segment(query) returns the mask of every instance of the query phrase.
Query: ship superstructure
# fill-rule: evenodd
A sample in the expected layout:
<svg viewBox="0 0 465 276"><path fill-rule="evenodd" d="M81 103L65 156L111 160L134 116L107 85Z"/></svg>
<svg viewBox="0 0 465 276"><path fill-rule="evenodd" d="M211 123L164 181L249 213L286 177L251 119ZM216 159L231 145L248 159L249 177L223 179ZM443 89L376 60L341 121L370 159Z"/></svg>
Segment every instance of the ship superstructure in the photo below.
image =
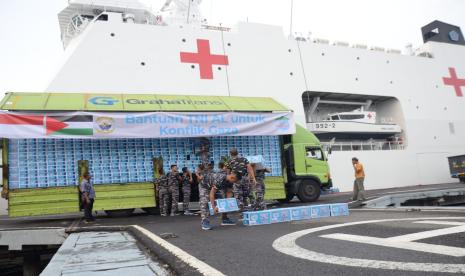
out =
<svg viewBox="0 0 465 276"><path fill-rule="evenodd" d="M63 65L49 86L47 92L64 92L108 93L108 100L101 103L111 105L112 94L125 93L151 93L178 95L256 96L271 97L293 109L298 123L315 131L328 148L332 146L330 161L334 184L344 190L352 189L353 170L349 160L356 155L366 166L368 188L377 188L451 182L446 157L465 153L465 114L463 93L465 88L465 41L459 27L436 21L424 27L422 31L425 44L415 50L408 48L404 51L342 42L332 42L323 39L285 36L281 27L244 22L240 22L232 28L209 26L200 13L200 1L167 1L158 13L136 2L73 0L59 16L65 53ZM329 131L318 133L313 127L321 123L329 123L328 118L338 114L338 119L357 109L378 118L374 125L383 125L392 129L375 129L372 124L369 131L362 131L353 123L336 136ZM161 104L148 100L136 103L128 102L123 104ZM173 96L173 101L179 102L180 96Z"/></svg>

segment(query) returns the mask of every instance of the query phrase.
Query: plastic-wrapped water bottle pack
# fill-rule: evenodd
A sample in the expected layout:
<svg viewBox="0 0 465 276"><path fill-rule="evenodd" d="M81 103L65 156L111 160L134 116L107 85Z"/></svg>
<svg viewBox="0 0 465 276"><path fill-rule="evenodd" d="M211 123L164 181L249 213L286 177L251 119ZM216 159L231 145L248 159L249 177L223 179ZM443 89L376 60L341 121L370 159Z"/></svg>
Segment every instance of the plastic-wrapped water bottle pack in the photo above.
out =
<svg viewBox="0 0 465 276"><path fill-rule="evenodd" d="M149 182L153 180L153 158L162 156L164 161L164 169L168 172L170 164L177 164L179 168L187 167L194 171L201 158L201 145L205 145L206 139L188 138L179 138L175 139L10 139L8 159L9 167L9 189L66 186L73 186L78 184L78 160L89 160L89 170L93 177L94 184L132 183ZM275 136L248 136L244 137L210 137L207 142L210 159L219 162L223 156L228 156L230 148L236 147L243 156L263 155L264 165L272 168L271 176L278 176L282 174L279 138Z"/></svg>
<svg viewBox="0 0 465 276"><path fill-rule="evenodd" d="M314 205L308 206L303 206L287 208L282 208L259 211L246 212L242 214L244 215L243 224L249 226L264 225L268 224L292 221L306 220L323 218L333 216L349 216L349 208L347 203L337 203L335 204Z"/></svg>

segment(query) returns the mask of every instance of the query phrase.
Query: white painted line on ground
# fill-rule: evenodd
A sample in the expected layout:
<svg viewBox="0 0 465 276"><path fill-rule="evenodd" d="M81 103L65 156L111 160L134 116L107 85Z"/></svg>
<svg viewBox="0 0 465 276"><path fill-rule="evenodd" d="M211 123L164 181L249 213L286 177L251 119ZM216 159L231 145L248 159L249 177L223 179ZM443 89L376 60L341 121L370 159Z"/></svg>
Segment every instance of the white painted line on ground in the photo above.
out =
<svg viewBox="0 0 465 276"><path fill-rule="evenodd" d="M201 274L209 276L224 276L225 274L212 267L206 263L200 260L181 249L170 243L161 238L148 230L138 225L132 226L145 235L153 241L164 248L177 257L189 265L193 267L198 270Z"/></svg>
<svg viewBox="0 0 465 276"><path fill-rule="evenodd" d="M430 224L445 225L449 225L456 226L465 225L465 222L457 222L443 221L426 220L422 221L417 221L412 223L423 224Z"/></svg>
<svg viewBox="0 0 465 276"><path fill-rule="evenodd" d="M439 236L441 236L465 232L465 225L460 225L462 226L457 226L453 227L438 229L427 231L420 232L399 236L388 238L387 239L387 240L397 242L407 242L414 241L431 238Z"/></svg>
<svg viewBox="0 0 465 276"><path fill-rule="evenodd" d="M382 193L378 195L389 194L400 194L410 192L416 192L425 191L429 191L444 190L444 188L430 189L432 188L426 188L422 189L417 189L407 190L403 190L388 192ZM455 188L456 187L452 188L455 189Z"/></svg>
<svg viewBox="0 0 465 276"><path fill-rule="evenodd" d="M407 241L396 240L397 237L391 238L382 238L363 236L356 235L342 234L336 233L338 234L334 234L324 235L320 237L326 238L347 241L360 243L379 246L388 247L407 250L412 250L427 253L431 253L450 256L457 257L461 257L465 256L465 248L454 247L438 245L422 243Z"/></svg>
<svg viewBox="0 0 465 276"><path fill-rule="evenodd" d="M402 221L433 220L465 220L465 217L421 217L419 218L393 219L387 219L366 221L362 221L331 225L303 230L288 234L276 239L273 243L273 248L280 252L294 257L310 261L354 267L406 271L434 272L441 273L465 273L465 264L430 263L402 262L389 261L355 258L343 257L316 252L301 247L296 244L296 240L306 235L327 230L357 225L361 225L373 223L378 223Z"/></svg>
<svg viewBox="0 0 465 276"><path fill-rule="evenodd" d="M353 211L370 211L389 212L387 211L394 212L405 212L409 211L413 212L417 211L426 212L458 212L462 213L465 211L465 207L428 207L420 206L422 207L413 206L411 207L391 207L369 208L365 207L358 209L351 209L351 213Z"/></svg>

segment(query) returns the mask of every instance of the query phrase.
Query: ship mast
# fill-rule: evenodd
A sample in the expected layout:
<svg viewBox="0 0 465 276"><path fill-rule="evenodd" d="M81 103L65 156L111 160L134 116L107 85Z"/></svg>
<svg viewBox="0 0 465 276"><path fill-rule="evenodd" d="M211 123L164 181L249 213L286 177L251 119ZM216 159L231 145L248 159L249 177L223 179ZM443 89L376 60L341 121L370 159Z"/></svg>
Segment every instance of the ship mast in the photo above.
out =
<svg viewBox="0 0 465 276"><path fill-rule="evenodd" d="M167 25L182 25L187 24L200 27L204 21L200 11L200 6L203 0L166 0L165 4L164 4L160 10L160 15L161 13L163 23Z"/></svg>

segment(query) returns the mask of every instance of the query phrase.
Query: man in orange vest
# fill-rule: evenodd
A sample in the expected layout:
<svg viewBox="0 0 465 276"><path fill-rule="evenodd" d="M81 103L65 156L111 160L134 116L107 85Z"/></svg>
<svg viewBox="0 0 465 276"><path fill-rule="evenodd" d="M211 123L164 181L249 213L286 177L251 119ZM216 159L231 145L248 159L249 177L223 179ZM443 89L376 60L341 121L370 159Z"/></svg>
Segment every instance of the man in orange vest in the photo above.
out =
<svg viewBox="0 0 465 276"><path fill-rule="evenodd" d="M365 175L363 165L359 162L358 158L354 157L353 159L352 157L352 163L354 168L355 174L355 178L353 190L353 200L362 201L366 200L365 195L364 183Z"/></svg>

